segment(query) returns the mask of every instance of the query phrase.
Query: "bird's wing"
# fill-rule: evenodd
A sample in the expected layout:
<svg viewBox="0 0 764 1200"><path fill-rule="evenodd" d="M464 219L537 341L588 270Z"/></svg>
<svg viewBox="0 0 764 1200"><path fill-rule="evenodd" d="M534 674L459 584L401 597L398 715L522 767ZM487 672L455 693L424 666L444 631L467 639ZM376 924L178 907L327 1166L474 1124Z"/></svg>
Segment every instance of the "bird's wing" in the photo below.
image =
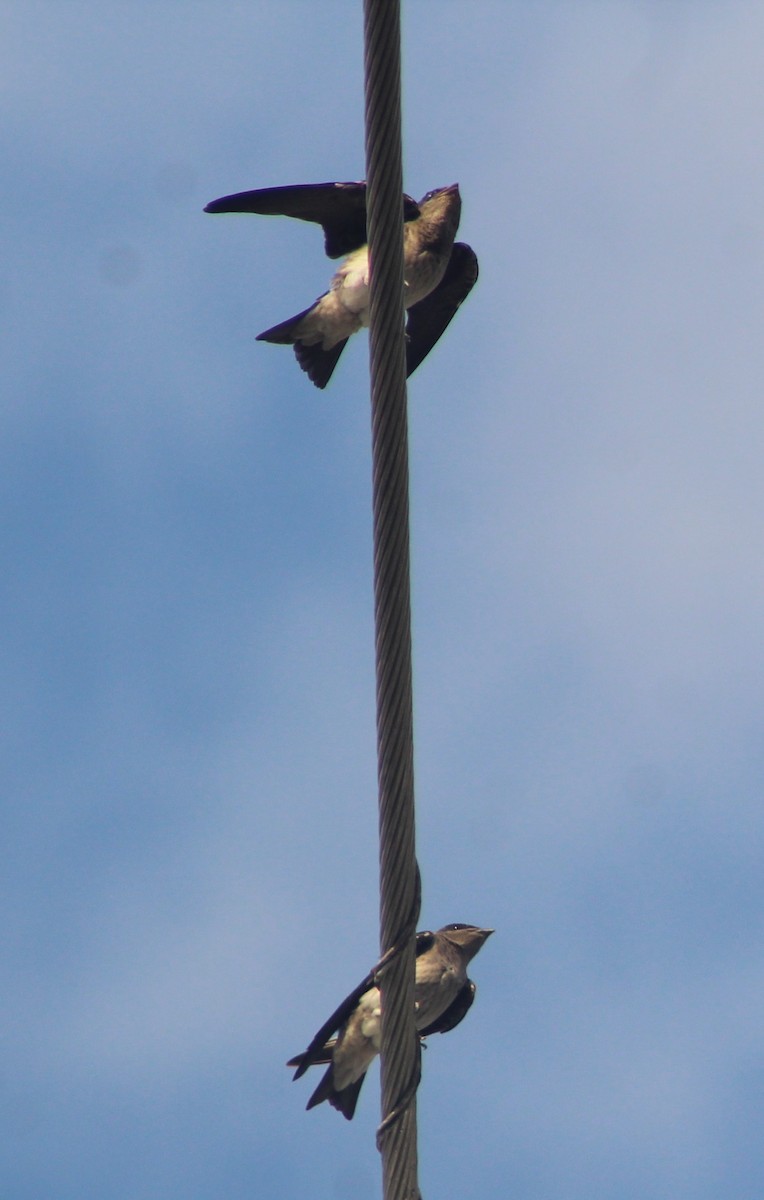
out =
<svg viewBox="0 0 764 1200"><path fill-rule="evenodd" d="M435 935L431 930L417 932L415 942L415 957L418 957L429 950L435 942Z"/></svg>
<svg viewBox="0 0 764 1200"><path fill-rule="evenodd" d="M455 243L447 269L438 287L423 299L408 309L406 354L408 375L412 374L442 335L458 309L476 282L478 275L477 257L471 248L463 243Z"/></svg>
<svg viewBox="0 0 764 1200"><path fill-rule="evenodd" d="M375 966L341 1003L318 1031L305 1051L289 1060L287 1066L296 1068L293 1080L301 1077L311 1065L325 1063L330 1061L336 1040L331 1037L345 1023L363 995L377 984L377 968ZM431 948L436 936L430 931L423 931L416 934L416 956Z"/></svg>
<svg viewBox="0 0 764 1200"><path fill-rule="evenodd" d="M337 1040L336 1038L331 1038L325 1043L321 1049L316 1051L311 1057L311 1061L310 1065L318 1065L328 1063L332 1061L333 1053ZM289 1067L300 1067L304 1059L304 1052L288 1060L286 1064Z"/></svg>
<svg viewBox="0 0 764 1200"><path fill-rule="evenodd" d="M476 991L476 985L468 979L448 1008L437 1018L427 1026L417 1031L420 1038L428 1036L434 1033L444 1033L453 1029L463 1020L473 1003Z"/></svg>
<svg viewBox="0 0 764 1200"><path fill-rule="evenodd" d="M338 258L366 244L366 184L362 182L330 182L318 184L296 185L252 190L223 197L208 204L203 211L211 213L244 212L266 215L283 215L320 224L324 230L326 254L331 258ZM419 216L419 208L411 197L403 195L404 220L411 220Z"/></svg>
<svg viewBox="0 0 764 1200"><path fill-rule="evenodd" d="M344 1023L353 1011L361 997L374 985L374 973L369 973L364 979L341 1003L316 1034L306 1050L289 1061L287 1065L297 1067L293 1080L300 1078L312 1064L328 1062L327 1054L330 1038Z"/></svg>

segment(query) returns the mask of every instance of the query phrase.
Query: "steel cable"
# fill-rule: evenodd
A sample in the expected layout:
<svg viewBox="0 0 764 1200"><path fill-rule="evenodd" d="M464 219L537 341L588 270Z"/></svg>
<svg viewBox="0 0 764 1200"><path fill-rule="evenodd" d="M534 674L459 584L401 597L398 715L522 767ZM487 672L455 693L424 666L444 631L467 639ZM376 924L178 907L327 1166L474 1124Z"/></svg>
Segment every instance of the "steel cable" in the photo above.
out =
<svg viewBox="0 0 764 1200"><path fill-rule="evenodd" d="M383 1001L381 1068L383 1118L377 1136L382 1159L384 1200L418 1200L416 1090L419 1077L419 1046L415 1025L414 992L414 941L419 909L419 885L415 848L409 539L408 455L404 313L400 26L399 0L364 0L367 215L370 268L370 348L375 612L380 862L380 938L382 955L397 949L380 979Z"/></svg>

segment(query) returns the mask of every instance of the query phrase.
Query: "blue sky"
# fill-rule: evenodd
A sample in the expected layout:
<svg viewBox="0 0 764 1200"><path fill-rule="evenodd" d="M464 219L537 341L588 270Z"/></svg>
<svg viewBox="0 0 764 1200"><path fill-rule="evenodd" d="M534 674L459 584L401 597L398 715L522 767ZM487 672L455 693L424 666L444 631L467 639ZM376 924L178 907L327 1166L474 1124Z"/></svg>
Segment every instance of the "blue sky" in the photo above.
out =
<svg viewBox="0 0 764 1200"><path fill-rule="evenodd" d="M331 274L317 229L288 221L203 215L207 200L243 188L363 176L361 4L42 3L26 0L0 12L2 195L2 703L3 717L2 1194L10 1200L132 1200L379 1195L376 1072L350 1126L327 1107L305 1114L310 1081L292 1084L285 1065L377 955L377 869L366 335L347 350L326 393L313 389L288 352L253 339L318 296ZM413 196L458 179L464 200L460 234L480 256L480 283L410 385L418 846L424 881L423 927L468 920L498 930L473 966L479 994L468 1022L427 1049L419 1109L422 1194L505 1194L525 1200L750 1200L764 1189L759 1125L764 1095L762 900L764 604L764 170L762 152L764 10L751 3L411 3L404 10L405 181Z"/></svg>

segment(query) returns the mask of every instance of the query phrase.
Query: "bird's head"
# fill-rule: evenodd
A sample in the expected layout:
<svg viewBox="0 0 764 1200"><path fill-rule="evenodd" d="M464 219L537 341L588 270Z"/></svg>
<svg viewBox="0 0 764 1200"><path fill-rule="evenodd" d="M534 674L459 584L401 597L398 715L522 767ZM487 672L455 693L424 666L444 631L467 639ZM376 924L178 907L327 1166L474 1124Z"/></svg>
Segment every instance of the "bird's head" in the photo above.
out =
<svg viewBox="0 0 764 1200"><path fill-rule="evenodd" d="M437 931L454 945L458 947L468 963L478 953L487 939L495 930L459 923L452 923Z"/></svg>
<svg viewBox="0 0 764 1200"><path fill-rule="evenodd" d="M419 201L420 218L428 224L432 222L444 228L454 235L458 229L461 212L461 200L458 184L454 184L430 191Z"/></svg>

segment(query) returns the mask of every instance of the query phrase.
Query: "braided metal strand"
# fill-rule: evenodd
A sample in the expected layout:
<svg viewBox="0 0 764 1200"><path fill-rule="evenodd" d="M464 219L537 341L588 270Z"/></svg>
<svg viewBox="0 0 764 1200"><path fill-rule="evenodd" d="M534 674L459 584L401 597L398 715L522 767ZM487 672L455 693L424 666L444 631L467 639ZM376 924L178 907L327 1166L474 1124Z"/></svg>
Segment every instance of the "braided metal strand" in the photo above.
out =
<svg viewBox="0 0 764 1200"><path fill-rule="evenodd" d="M418 1079L418 1046L414 1018L414 936L418 915L417 871L415 854L408 507L408 470L403 285L400 23L399 0L364 0L367 200L368 239L371 270L370 327L376 653L380 855L380 937L382 954L399 943L406 948L393 959L381 982L383 1005L381 1068L383 1121L379 1133L385 1200L418 1200L415 1085Z"/></svg>

